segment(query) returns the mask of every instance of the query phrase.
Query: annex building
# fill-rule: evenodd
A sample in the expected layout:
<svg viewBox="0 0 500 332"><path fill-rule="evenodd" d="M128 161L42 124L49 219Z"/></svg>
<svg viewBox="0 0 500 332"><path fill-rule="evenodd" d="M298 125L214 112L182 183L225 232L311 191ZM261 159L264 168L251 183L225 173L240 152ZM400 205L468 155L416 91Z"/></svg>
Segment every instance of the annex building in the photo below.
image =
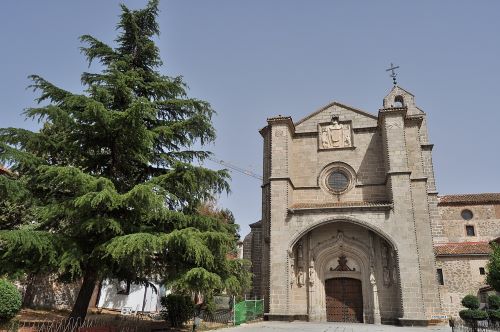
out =
<svg viewBox="0 0 500 332"><path fill-rule="evenodd" d="M313 321L351 321L369 323L425 324L459 314L461 298L467 294L482 294L489 291L485 283L485 269L490 249L488 242L500 236L500 194L474 194L439 196L435 184L432 157L432 145L428 136L426 114L416 106L414 95L396 85L383 100L382 108L374 115L335 101L295 123L290 117L281 116L269 118L266 126L260 132L264 140L262 197L262 220L251 225L251 233L244 239L244 257L251 260L254 275L252 295L265 297L266 312L269 319L299 319Z"/></svg>

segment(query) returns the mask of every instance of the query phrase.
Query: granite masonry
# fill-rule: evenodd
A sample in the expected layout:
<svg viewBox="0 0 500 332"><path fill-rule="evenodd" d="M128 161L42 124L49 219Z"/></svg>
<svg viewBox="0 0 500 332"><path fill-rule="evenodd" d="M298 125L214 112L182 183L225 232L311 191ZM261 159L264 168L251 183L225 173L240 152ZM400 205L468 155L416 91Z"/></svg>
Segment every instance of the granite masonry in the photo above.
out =
<svg viewBox="0 0 500 332"><path fill-rule="evenodd" d="M486 290L484 270L490 248L488 242L500 236L500 194L489 194L438 196L435 184L430 141L427 132L426 114L416 106L414 95L395 85L383 101L383 107L376 116L335 101L295 123L290 117L280 116L269 118L261 133L264 145L262 197L262 219L251 225L251 231L244 241L244 257L251 260L254 275L252 296L264 296L267 319L322 321L349 321L369 323L392 323L406 325L425 325L457 315L462 296Z"/></svg>

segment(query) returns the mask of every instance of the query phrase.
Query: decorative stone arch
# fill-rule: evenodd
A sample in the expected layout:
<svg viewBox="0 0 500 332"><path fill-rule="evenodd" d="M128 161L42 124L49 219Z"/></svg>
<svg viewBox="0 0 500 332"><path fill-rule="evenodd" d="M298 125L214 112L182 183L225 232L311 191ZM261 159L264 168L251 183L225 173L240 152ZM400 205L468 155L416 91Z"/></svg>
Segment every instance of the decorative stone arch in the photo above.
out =
<svg viewBox="0 0 500 332"><path fill-rule="evenodd" d="M340 217L330 218L332 217L321 219L310 224L308 224L302 228L297 230L291 237L288 247L288 251L291 251L292 249L303 236L314 229L330 223L343 222L353 223L354 224L368 229L372 231L381 237L389 243L397 254L398 248L396 241L388 234L380 228L376 226L371 223L349 216L338 216Z"/></svg>
<svg viewBox="0 0 500 332"><path fill-rule="evenodd" d="M380 275L380 267L376 274L373 267L377 265L372 240L378 238L386 243L394 253L394 263L397 270L391 274L396 276L397 280L394 281L400 292L399 261L398 247L394 239L382 229L368 222L348 216L341 216L334 218L325 218L303 226L294 232L288 244L288 258L293 264L289 267L291 272L289 281L299 280L294 275L294 258L298 245L303 239L307 239L310 232L315 229L329 224L341 222L352 224L372 232L370 244L365 243L354 236L345 236L341 230L337 235L324 240L309 248L308 261L304 262L302 272L307 276L300 285L306 286L309 292L308 301L308 311L309 319L313 321L326 321L326 309L325 280L329 278L346 277L360 280L362 284L363 306L363 318L365 323L373 323L380 324L381 318L378 296L377 283L386 282ZM347 272L333 275L327 271L326 263L334 257L338 257L343 253L347 254L357 262L360 267L359 273L353 273Z"/></svg>
<svg viewBox="0 0 500 332"><path fill-rule="evenodd" d="M332 278L346 277L360 280L362 285L363 309L364 323L373 321L373 297L371 291L371 287L369 278L371 266L370 257L370 252L365 251L366 248L359 247L357 242L345 241L341 240L334 243L332 247L321 247L314 260L315 272L313 282L310 283L312 294L317 294L310 298L311 317L315 320L326 321L326 301L324 289L326 280ZM332 257L338 257L340 253L344 254L350 258L355 260L360 267L360 271L338 272L329 271L327 265Z"/></svg>

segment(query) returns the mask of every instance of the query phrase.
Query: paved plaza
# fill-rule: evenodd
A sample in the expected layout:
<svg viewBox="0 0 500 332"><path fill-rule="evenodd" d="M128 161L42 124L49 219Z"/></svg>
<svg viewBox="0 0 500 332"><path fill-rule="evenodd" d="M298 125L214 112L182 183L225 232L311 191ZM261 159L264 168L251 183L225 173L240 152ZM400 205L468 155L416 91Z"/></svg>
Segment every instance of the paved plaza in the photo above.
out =
<svg viewBox="0 0 500 332"><path fill-rule="evenodd" d="M320 323L298 322L262 322L258 323L247 324L226 329L223 331L229 331L256 332L260 331L271 332L282 332L287 331L306 332L397 332L417 332L436 331L451 332L451 328L447 326L421 327L402 327L387 325L359 324L337 323Z"/></svg>

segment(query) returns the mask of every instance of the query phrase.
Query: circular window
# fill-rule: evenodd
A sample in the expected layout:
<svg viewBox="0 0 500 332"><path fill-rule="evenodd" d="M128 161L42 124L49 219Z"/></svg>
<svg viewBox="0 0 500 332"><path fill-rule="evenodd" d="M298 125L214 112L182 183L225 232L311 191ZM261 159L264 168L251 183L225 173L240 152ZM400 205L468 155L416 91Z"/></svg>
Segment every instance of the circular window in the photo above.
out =
<svg viewBox="0 0 500 332"><path fill-rule="evenodd" d="M330 189L336 193L340 193L348 189L350 183L350 179L348 175L347 175L343 172L339 170L335 170L328 176L327 181L327 185Z"/></svg>
<svg viewBox="0 0 500 332"><path fill-rule="evenodd" d="M471 211L467 209L463 210L462 209L461 216L464 220L471 220L473 217L473 215L472 211Z"/></svg>

